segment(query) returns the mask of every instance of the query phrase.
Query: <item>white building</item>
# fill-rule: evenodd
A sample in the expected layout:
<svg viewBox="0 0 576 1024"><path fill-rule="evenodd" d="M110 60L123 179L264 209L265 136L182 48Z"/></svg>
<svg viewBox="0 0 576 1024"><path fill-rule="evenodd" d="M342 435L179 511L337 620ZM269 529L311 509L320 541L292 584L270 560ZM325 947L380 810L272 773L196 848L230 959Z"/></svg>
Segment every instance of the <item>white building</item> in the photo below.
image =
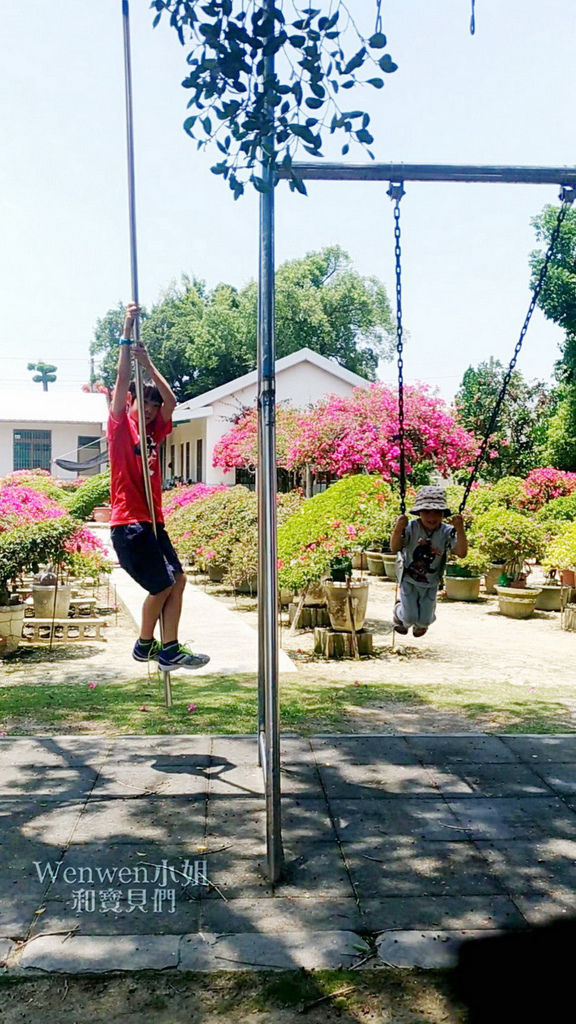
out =
<svg viewBox="0 0 576 1024"><path fill-rule="evenodd" d="M215 445L231 428L234 421L243 410L254 406L257 398L257 372L253 371L230 382L178 405L173 417L174 430L167 440L164 458L164 473L166 480L173 477L212 484L235 484L235 474L212 466L212 456ZM276 400L301 410L332 393L346 397L357 387L369 387L369 381L306 347L276 361Z"/></svg>
<svg viewBox="0 0 576 1024"><path fill-rule="evenodd" d="M74 461L85 461L100 450L100 440L105 434L108 412L105 394L92 393L29 390L18 392L3 392L0 403L0 477L15 470L39 468L48 470L54 475L63 479L76 478L77 474L57 467L54 460L62 457Z"/></svg>

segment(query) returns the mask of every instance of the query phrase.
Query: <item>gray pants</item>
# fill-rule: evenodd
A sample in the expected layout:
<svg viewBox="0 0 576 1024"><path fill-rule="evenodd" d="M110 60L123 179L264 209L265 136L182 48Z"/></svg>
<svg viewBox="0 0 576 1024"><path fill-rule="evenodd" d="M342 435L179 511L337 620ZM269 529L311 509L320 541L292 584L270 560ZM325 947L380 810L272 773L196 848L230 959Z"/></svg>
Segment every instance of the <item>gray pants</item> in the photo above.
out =
<svg viewBox="0 0 576 1024"><path fill-rule="evenodd" d="M399 586L399 599L395 607L395 616L407 627L415 625L421 627L427 627L436 619L435 612L438 586L418 586L410 577L404 576Z"/></svg>

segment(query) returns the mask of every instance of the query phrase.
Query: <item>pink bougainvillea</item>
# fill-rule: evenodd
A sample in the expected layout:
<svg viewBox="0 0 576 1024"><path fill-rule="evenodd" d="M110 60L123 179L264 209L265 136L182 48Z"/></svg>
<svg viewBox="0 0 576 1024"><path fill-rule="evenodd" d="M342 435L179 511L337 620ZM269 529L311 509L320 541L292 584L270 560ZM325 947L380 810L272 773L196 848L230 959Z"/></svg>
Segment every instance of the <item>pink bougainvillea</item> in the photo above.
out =
<svg viewBox="0 0 576 1024"><path fill-rule="evenodd" d="M388 480L399 473L398 402L396 391L384 384L372 384L369 389L357 388L348 396L331 396L302 413L278 407L278 464L291 471L307 465L318 471L339 477L360 472L378 473ZM424 385L405 388L404 397L406 470L409 474L417 462L430 461L442 472L469 466L477 450L477 440L456 423L446 404ZM257 457L257 419L255 410L250 410L221 440L215 449L214 464L227 470L241 466L255 465Z"/></svg>
<svg viewBox="0 0 576 1024"><path fill-rule="evenodd" d="M52 518L58 518L66 514L64 509L55 501L40 491L24 486L9 483L0 489L0 532L28 523L41 521Z"/></svg>
<svg viewBox="0 0 576 1024"><path fill-rule="evenodd" d="M258 439L257 410L254 408L245 413L221 439L215 446L213 456L213 465L228 471L238 468L254 468L257 464ZM297 410L278 405L276 412L276 442L277 466L287 468L288 451L296 440L301 414Z"/></svg>
<svg viewBox="0 0 576 1024"><path fill-rule="evenodd" d="M520 503L529 510L536 511L548 502L556 498L570 494L576 491L576 473L564 471L551 467L541 467L531 471L526 478L523 485L524 497Z"/></svg>
<svg viewBox="0 0 576 1024"><path fill-rule="evenodd" d="M204 498L218 491L226 489L225 485L211 486L204 483L198 483L191 485L180 485L164 493L163 498L163 509L166 515L190 503L199 499Z"/></svg>
<svg viewBox="0 0 576 1024"><path fill-rule="evenodd" d="M398 402L396 391L384 384L374 384L368 389L356 388L349 397L331 396L300 417L298 434L288 453L288 469L308 465L338 477L364 471L381 474L386 480L399 473ZM404 388L405 449L406 471L408 475L417 463L430 460L441 473L469 466L477 449L476 439L456 423L444 402L423 385Z"/></svg>

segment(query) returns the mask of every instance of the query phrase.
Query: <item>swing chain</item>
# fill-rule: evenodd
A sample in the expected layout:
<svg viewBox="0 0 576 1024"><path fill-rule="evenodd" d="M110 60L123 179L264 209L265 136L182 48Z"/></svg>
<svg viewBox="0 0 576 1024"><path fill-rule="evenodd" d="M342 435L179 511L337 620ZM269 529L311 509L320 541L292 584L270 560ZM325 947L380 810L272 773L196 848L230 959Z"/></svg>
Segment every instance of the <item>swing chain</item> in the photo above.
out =
<svg viewBox="0 0 576 1024"><path fill-rule="evenodd" d="M398 420L399 428L396 437L399 443L399 473L400 495L400 512L405 515L406 503L405 439L404 420L404 382L402 300L401 230L400 225L400 203L405 191L403 182L396 183L390 182L387 194L394 202L394 231L395 245L394 249L395 261L396 313L397 354L398 374Z"/></svg>
<svg viewBox="0 0 576 1024"><path fill-rule="evenodd" d="M470 34L473 35L475 34L476 25L475 18L475 0L471 0L471 6L470 29Z"/></svg>
<svg viewBox="0 0 576 1024"><path fill-rule="evenodd" d="M536 284L533 290L528 310L508 368L502 382L501 388L483 438L470 476L467 482L459 508L459 514L463 512L473 484L479 469L485 458L489 443L497 422L519 354L548 271L549 266L555 251L563 222L572 202L576 196L576 190L563 187L560 196L562 202L548 248L543 261Z"/></svg>
<svg viewBox="0 0 576 1024"><path fill-rule="evenodd" d="M382 17L381 10L382 0L377 0L376 20L375 25L375 33L382 33Z"/></svg>

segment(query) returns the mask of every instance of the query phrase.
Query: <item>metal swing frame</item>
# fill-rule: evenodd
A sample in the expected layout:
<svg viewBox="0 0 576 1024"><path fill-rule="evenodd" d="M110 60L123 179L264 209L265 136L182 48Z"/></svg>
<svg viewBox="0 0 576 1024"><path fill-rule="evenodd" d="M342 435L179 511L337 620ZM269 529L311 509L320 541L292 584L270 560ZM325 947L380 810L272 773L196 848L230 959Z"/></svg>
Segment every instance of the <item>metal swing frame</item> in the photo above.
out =
<svg viewBox="0 0 576 1024"><path fill-rule="evenodd" d="M276 565L275 508L276 473L275 460L271 455L275 450L274 399L275 387L274 364L274 193L272 189L260 196L260 238L258 388L259 434L262 454L259 478L259 498L267 517L260 521L259 629L259 735L266 785L268 873L272 881L278 880L282 873L281 799L280 788L276 594L277 590ZM383 164L318 163L294 163L293 170L300 180L389 182L391 198L396 201L395 228L397 323L399 366L399 394L402 395L402 329L399 204L405 181L435 182L552 184L560 186L565 210L576 194L576 167L566 168L535 166ZM403 431L403 412L400 408L400 471L403 511L405 507L405 477ZM510 370L511 374L537 299L534 294ZM547 254L546 268L551 258L556 235ZM288 178L288 174L280 169L279 176ZM559 234L561 222L556 226Z"/></svg>

